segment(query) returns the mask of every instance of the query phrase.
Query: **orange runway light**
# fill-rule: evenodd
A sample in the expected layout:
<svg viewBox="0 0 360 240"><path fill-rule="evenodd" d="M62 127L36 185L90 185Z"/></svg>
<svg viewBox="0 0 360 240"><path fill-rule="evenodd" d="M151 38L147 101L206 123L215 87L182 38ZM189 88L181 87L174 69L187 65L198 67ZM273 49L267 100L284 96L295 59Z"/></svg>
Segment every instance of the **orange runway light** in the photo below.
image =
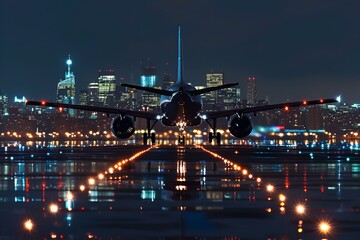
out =
<svg viewBox="0 0 360 240"><path fill-rule="evenodd" d="M270 184L269 184L266 186L266 190L269 192L273 192L274 190L274 186Z"/></svg>
<svg viewBox="0 0 360 240"><path fill-rule="evenodd" d="M331 228L331 227L329 223L325 221L321 221L318 226L320 232L324 234L326 234L330 232Z"/></svg>
<svg viewBox="0 0 360 240"><path fill-rule="evenodd" d="M301 215L305 214L306 210L305 206L303 204L299 204L297 205L296 206L296 213L300 215Z"/></svg>
<svg viewBox="0 0 360 240"><path fill-rule="evenodd" d="M286 198L284 194L279 194L279 201L283 202L287 199Z"/></svg>
<svg viewBox="0 0 360 240"><path fill-rule="evenodd" d="M24 224L24 228L29 231L32 231L34 226L34 225L31 219L29 219L25 221Z"/></svg>
<svg viewBox="0 0 360 240"><path fill-rule="evenodd" d="M55 204L51 204L49 207L49 209L50 213L55 214L57 213L59 209L57 205Z"/></svg>

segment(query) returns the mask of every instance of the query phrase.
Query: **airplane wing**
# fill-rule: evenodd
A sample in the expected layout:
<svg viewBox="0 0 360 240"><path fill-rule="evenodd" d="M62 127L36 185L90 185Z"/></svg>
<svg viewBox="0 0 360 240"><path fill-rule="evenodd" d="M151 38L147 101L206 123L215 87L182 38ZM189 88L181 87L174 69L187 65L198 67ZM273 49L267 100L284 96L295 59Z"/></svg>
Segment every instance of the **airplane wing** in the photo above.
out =
<svg viewBox="0 0 360 240"><path fill-rule="evenodd" d="M316 100L291 102L283 103L268 105L249 107L241 108L229 110L220 111L208 112L203 112L202 114L206 116L207 119L212 119L222 117L228 117L237 114L255 113L257 112L284 108L282 109L288 110L292 107L297 107L322 104L339 102L335 99L319 99L321 100Z"/></svg>
<svg viewBox="0 0 360 240"><path fill-rule="evenodd" d="M134 85L122 83L121 86L132 88L145 91L150 92L161 95L170 96L175 92L173 91L166 90L164 89L160 89L149 87L145 87Z"/></svg>
<svg viewBox="0 0 360 240"><path fill-rule="evenodd" d="M214 87L210 87L202 89L193 90L189 91L190 94L194 96L199 95L210 92L223 89L232 87L238 85L238 83L228 83L230 84L225 84L218 86Z"/></svg>
<svg viewBox="0 0 360 240"><path fill-rule="evenodd" d="M116 114L127 115L135 117L143 118L147 119L156 120L160 114L161 117L162 113L147 112L143 111L138 111L123 109L114 108L106 107L102 107L83 105L70 104L58 103L43 101L26 101L26 105L42 106L47 107L62 108L66 108L83 110L95 112L100 112L108 114Z"/></svg>

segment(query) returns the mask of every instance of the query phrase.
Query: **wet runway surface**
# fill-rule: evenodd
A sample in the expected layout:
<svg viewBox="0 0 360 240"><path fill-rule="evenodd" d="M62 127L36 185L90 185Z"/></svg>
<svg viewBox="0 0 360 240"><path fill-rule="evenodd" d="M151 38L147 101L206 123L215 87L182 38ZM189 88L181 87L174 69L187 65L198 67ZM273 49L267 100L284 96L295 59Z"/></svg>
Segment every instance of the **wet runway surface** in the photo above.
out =
<svg viewBox="0 0 360 240"><path fill-rule="evenodd" d="M192 239L358 239L360 234L360 158L357 151L301 149L270 147L228 146L216 147L212 146L160 147L147 148L142 146L96 147L45 147L1 146L0 151L0 239ZM323 221L327 223L320 228L320 223Z"/></svg>

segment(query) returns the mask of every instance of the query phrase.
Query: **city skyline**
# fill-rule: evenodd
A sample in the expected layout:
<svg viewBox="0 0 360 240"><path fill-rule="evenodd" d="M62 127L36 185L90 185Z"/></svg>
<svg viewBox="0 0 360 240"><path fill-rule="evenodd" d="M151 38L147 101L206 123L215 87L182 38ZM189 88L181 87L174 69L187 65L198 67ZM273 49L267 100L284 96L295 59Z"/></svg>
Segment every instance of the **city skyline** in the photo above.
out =
<svg viewBox="0 0 360 240"><path fill-rule="evenodd" d="M114 1L107 1L101 4L95 1L79 2L63 1L57 4L44 1L31 2L21 1L22 5L8 1L1 1L1 15L0 19L1 37L1 88L11 99L15 96L26 96L32 99L54 99L56 90L56 84L63 75L65 58L70 53L74 61L73 70L77 77L77 90L86 89L87 85L97 79L97 69L112 69L127 81L137 83L141 70L141 61L150 58L156 67L176 77L176 30L178 25L182 26L183 32L185 80L195 85L205 85L206 72L224 72L226 83L239 81L241 89L245 89L248 76L257 77L258 95L262 98L269 97L270 102L278 102L288 99L294 100L324 97L333 97L341 93L347 102L360 102L357 91L360 84L357 80L360 74L357 64L360 48L357 43L360 38L358 31L359 17L356 11L360 9L359 3L337 1L330 4L326 1L289 3L285 1L249 3L210 1L185 2L181 1L135 1L131 3L121 3Z"/></svg>

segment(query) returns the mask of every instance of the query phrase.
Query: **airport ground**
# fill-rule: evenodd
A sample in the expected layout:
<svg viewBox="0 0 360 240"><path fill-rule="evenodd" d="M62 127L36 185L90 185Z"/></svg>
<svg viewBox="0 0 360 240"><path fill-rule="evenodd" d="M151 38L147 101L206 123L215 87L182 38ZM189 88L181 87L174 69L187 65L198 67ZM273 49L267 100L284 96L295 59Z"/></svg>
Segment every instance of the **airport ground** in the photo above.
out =
<svg viewBox="0 0 360 240"><path fill-rule="evenodd" d="M360 159L358 151L336 147L331 148L247 145L215 146L190 145L186 146L158 146L149 147L137 145L117 146L50 146L46 144L25 145L9 143L0 145L0 222L0 238L5 239L189 239L357 239L360 235L359 225L360 221Z"/></svg>

